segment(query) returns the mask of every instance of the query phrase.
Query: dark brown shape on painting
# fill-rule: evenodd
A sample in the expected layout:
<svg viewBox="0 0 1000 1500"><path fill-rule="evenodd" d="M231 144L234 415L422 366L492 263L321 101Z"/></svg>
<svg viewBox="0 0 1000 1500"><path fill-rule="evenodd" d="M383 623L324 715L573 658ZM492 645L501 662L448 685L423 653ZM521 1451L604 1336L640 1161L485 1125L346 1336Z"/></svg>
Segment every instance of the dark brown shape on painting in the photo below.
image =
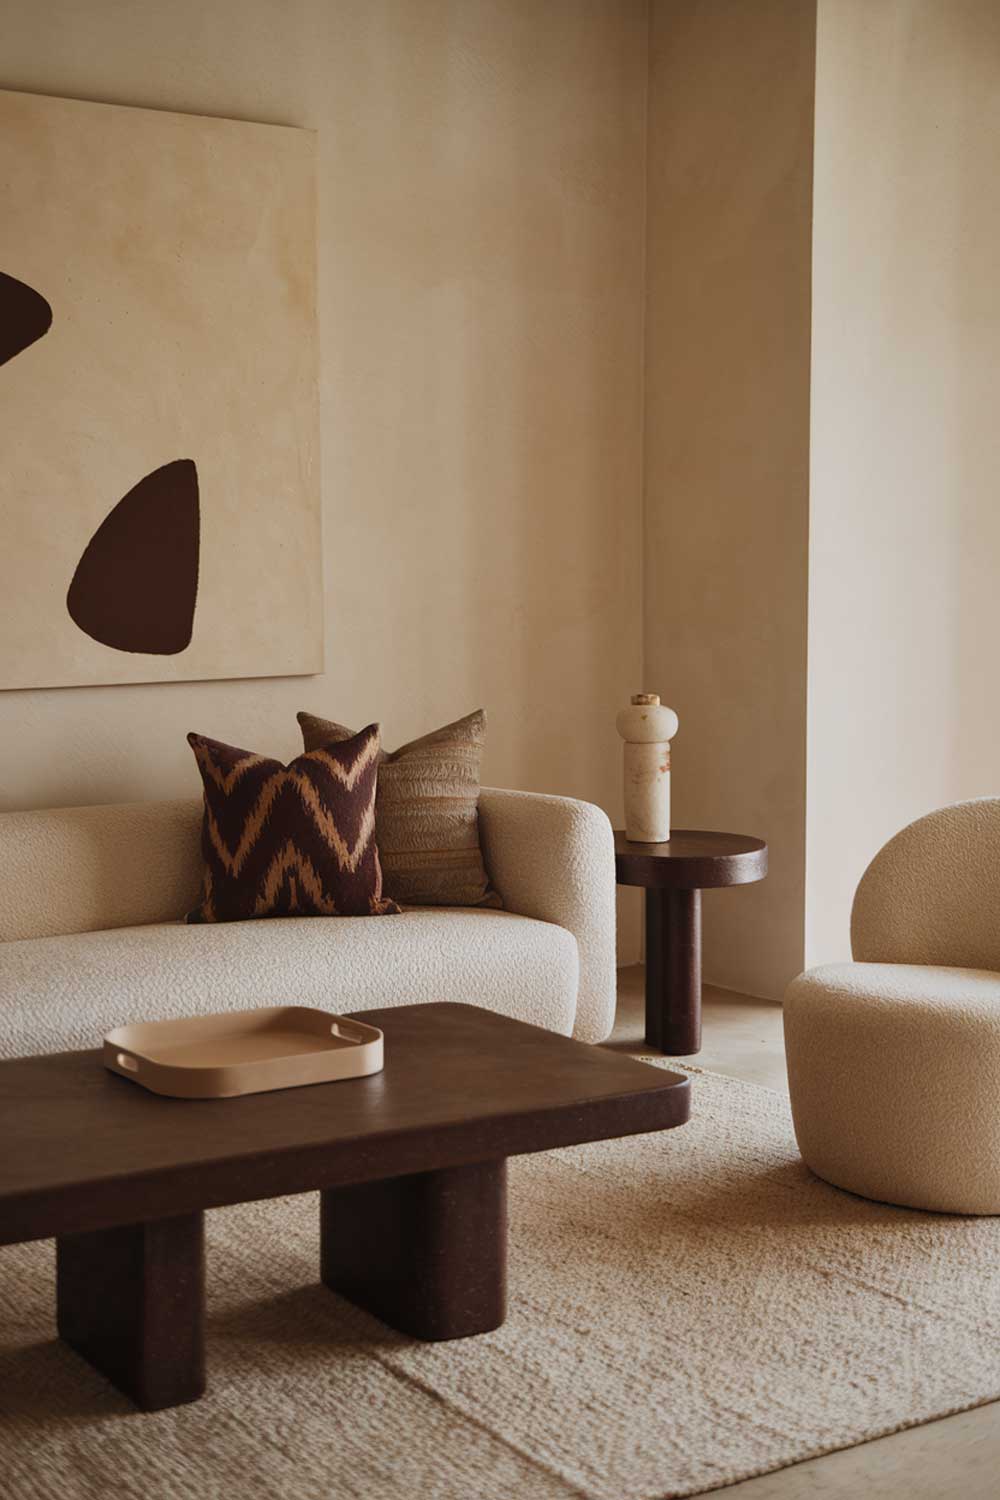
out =
<svg viewBox="0 0 1000 1500"><path fill-rule="evenodd" d="M78 564L67 595L67 610L80 629L102 644L124 652L172 655L181 652L190 644L197 594L199 558L199 500L197 468L191 459L177 459L147 474L117 503L91 538Z"/></svg>
<svg viewBox="0 0 1000 1500"><path fill-rule="evenodd" d="M52 324L52 308L44 297L28 285L0 271L0 365L6 363L43 336Z"/></svg>

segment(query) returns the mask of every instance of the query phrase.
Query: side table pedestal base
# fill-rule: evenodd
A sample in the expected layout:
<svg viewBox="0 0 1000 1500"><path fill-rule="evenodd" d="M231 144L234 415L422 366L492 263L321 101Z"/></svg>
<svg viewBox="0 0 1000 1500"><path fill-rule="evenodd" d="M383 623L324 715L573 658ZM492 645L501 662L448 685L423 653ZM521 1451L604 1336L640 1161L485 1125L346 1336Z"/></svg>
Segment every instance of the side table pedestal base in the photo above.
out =
<svg viewBox="0 0 1000 1500"><path fill-rule="evenodd" d="M645 1041L651 1046L669 1055L682 1056L698 1052L701 1045L701 891L678 888L647 888L646 895Z"/></svg>

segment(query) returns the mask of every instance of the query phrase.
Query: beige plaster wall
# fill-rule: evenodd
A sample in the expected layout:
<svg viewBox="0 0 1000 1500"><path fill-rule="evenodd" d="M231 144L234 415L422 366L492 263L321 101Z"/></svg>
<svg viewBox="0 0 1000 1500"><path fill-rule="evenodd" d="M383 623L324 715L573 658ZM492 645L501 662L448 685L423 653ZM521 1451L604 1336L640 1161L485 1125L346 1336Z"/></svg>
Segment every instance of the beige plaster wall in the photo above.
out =
<svg viewBox="0 0 1000 1500"><path fill-rule="evenodd" d="M807 598L811 172L815 7L800 0L654 0L651 17L648 156L648 288L645 421L645 688L660 692L681 716L672 769L675 824L760 834L771 846L771 873L761 885L705 895L705 978L764 996L777 996L802 965L805 886L806 627Z"/></svg>
<svg viewBox="0 0 1000 1500"><path fill-rule="evenodd" d="M894 830L938 804L999 790L1000 714L995 668L1000 621L1000 452L997 434L997 351L1000 345L997 251L1000 240L1000 8L991 0L820 0L816 112L810 601L810 682L807 954L812 963L846 955L852 891L869 858Z"/></svg>
<svg viewBox="0 0 1000 1500"><path fill-rule="evenodd" d="M297 750L294 712L301 707L358 724L380 715L392 744L484 703L490 715L487 780L592 798L619 815L620 773L614 711L639 684L643 183L647 13L640 0L176 0L43 0L5 9L0 87L314 128L318 130L322 471L327 630L325 677L5 693L0 696L0 809L181 794L197 785L184 733L188 728L282 754ZM631 919L624 935L627 956L637 931Z"/></svg>

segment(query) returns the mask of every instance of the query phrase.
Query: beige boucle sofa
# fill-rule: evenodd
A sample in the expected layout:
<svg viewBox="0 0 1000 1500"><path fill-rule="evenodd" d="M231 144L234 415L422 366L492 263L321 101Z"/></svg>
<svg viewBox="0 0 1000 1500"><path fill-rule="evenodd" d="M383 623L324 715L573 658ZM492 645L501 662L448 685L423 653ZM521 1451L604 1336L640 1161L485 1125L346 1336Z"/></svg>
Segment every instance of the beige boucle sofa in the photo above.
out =
<svg viewBox="0 0 1000 1500"><path fill-rule="evenodd" d="M107 1030L131 1020L162 1018L288 1002L320 1006L339 1012L425 1001L469 1002L591 1042L602 1041L613 1025L615 997L615 881L612 831L606 815L594 805L553 796L484 788L480 806L481 835L488 869L506 909L413 909L395 917L274 919L212 926L187 926L178 920L193 903L199 884L201 799L0 814L0 1056L97 1046Z"/></svg>

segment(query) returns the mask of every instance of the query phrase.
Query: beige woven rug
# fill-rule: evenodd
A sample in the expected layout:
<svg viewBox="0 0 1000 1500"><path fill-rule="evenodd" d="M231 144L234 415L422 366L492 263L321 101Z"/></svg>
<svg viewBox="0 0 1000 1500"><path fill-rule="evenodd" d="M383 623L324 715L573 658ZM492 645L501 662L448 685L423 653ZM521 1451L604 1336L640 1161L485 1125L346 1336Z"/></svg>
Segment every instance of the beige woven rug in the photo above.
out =
<svg viewBox="0 0 1000 1500"><path fill-rule="evenodd" d="M406 1500L619 1500L688 1495L1000 1396L1000 1220L933 1216L876 1205L839 1193L812 1178L797 1159L785 1100L769 1090L708 1074L698 1074L692 1124L674 1132L566 1150L512 1163L512 1303L509 1321L494 1334L454 1344L420 1345L396 1335L317 1286L316 1199L307 1197L210 1214L209 1394L197 1404L154 1415L140 1414L53 1337L51 1244L0 1249L0 1489L13 1498L150 1497Z"/></svg>

